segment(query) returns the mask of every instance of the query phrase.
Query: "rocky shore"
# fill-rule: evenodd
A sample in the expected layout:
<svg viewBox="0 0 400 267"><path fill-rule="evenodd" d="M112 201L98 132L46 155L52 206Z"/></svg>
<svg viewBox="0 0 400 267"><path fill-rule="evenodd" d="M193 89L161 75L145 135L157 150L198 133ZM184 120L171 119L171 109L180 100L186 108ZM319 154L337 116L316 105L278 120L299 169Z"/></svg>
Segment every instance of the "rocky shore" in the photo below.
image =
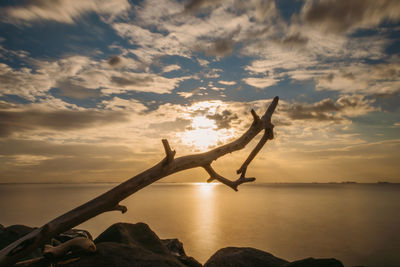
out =
<svg viewBox="0 0 400 267"><path fill-rule="evenodd" d="M198 267L202 266L209 267L246 267L250 266L277 267L344 267L338 259L318 259L310 258L302 259L292 262L277 257L267 252L248 247L226 247L217 251L202 265L194 258L186 255L183 245L178 239L160 239L150 228L147 224L143 223L130 224L126 223L117 223L110 227L93 240L89 232L82 230L71 230L51 240L52 245L57 245L77 236L87 238L94 241L96 252L84 251L73 251L61 257L52 257L44 254L39 249L27 257L25 262L21 262L18 266L46 267L50 266L77 267L88 267L92 266L101 267L134 267L185 267ZM15 225L6 227L0 226L0 249L6 246L34 229L23 225ZM38 259L33 261L30 259Z"/></svg>

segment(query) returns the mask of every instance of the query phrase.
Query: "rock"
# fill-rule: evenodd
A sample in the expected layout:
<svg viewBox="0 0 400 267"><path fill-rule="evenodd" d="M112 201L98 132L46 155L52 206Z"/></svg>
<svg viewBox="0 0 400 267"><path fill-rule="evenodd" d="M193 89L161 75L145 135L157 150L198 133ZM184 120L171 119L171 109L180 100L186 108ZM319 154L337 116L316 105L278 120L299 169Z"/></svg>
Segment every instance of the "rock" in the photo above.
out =
<svg viewBox="0 0 400 267"><path fill-rule="evenodd" d="M140 247L151 251L155 253L169 255L170 253L158 237L150 228L147 224L143 223L130 224L126 223L116 223L108 228L95 239L96 244L104 242L113 242L118 243L125 244L132 247Z"/></svg>
<svg viewBox="0 0 400 267"><path fill-rule="evenodd" d="M213 255L210 258L205 264L204 267L239 267L243 266L244 267L249 266L256 267L260 266L265 267L282 267L289 263L285 260L276 257L271 254L257 249L245 247L240 248L236 247L228 247L219 250Z"/></svg>
<svg viewBox="0 0 400 267"><path fill-rule="evenodd" d="M185 252L183 247L183 243L181 242L177 239L165 239L160 241L166 246L170 253L171 254L175 256L178 260L186 266L191 267L200 267L202 266L197 260L192 257L187 256Z"/></svg>
<svg viewBox="0 0 400 267"><path fill-rule="evenodd" d="M36 267L46 267L52 264L56 266L75 267L89 267L93 266L100 267L112 266L131 267L201 267L202 265L195 259L186 255L182 242L177 239L167 239L161 240L150 228L147 224L141 223L134 224L122 223L118 223L111 226L96 238L94 241L97 247L97 251L93 253L87 253L83 251L74 252L58 258L42 258L42 260L29 266ZM287 261L276 257L269 253L257 249L246 247L229 247L218 250L205 264L204 267L243 267L247 266L256 267L260 266L265 267L341 267L345 266L339 260L333 259L320 259L308 258L292 262ZM16 225L5 227L0 224L0 250L11 243L35 229L22 225ZM84 230L72 229L52 239L52 243L63 243L77 237L92 240L90 233ZM40 257L42 253L40 249L37 250L21 260Z"/></svg>
<svg viewBox="0 0 400 267"><path fill-rule="evenodd" d="M30 227L22 225L11 225L13 226L4 227L4 226L0 227L0 250L17 240L22 237L34 230L35 228ZM36 250L32 252L25 257L21 258L21 260L24 260L41 256L41 251L40 249L36 249Z"/></svg>
<svg viewBox="0 0 400 267"><path fill-rule="evenodd" d="M202 265L193 258L186 255L181 242L177 239L172 239L160 240L158 236L153 232L147 224L141 223L134 224L122 223L118 223L113 225L106 230L95 239L95 243L99 245L106 242L110 242L124 244L133 249L144 249L156 254L160 257L163 257L169 260L173 259L175 263L177 262L183 266L198 267ZM140 257L133 260L137 262ZM159 262L153 266L158 266ZM147 257L149 256L144 254L142 255Z"/></svg>
<svg viewBox="0 0 400 267"><path fill-rule="evenodd" d="M0 227L0 250L18 239L34 230L35 228L28 227L23 225L11 225L13 226L5 227Z"/></svg>
<svg viewBox="0 0 400 267"><path fill-rule="evenodd" d="M183 247L183 243L181 242L177 239L162 239L161 241L167 248L170 252L172 254L178 256L186 256L186 254Z"/></svg>
<svg viewBox="0 0 400 267"><path fill-rule="evenodd" d="M97 250L94 254L82 256L79 260L68 264L64 264L61 266L70 267L88 267L92 266L101 267L107 267L111 266L120 267L184 267L184 265L174 257L172 255L155 253L147 249L135 245L131 246L123 243L107 242L97 243Z"/></svg>
<svg viewBox="0 0 400 267"><path fill-rule="evenodd" d="M320 259L308 258L307 258L305 259L304 259L292 262L285 266L286 267L344 267L344 266L339 260L332 258L325 259L327 258Z"/></svg>

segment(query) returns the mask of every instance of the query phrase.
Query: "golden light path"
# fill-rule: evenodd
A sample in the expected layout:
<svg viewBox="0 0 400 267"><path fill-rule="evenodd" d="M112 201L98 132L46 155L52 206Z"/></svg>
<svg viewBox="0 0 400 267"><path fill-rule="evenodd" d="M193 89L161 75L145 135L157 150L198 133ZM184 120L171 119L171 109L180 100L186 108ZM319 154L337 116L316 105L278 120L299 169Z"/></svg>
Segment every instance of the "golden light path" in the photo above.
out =
<svg viewBox="0 0 400 267"><path fill-rule="evenodd" d="M188 117L192 122L188 130L187 130L180 135L180 137L183 143L188 146L197 148L199 150L205 150L226 142L230 139L234 137L234 133L233 129L218 129L215 120L209 118L206 116L217 114L228 107L226 104L220 101L203 101L194 104L188 108ZM191 114L196 114L194 116Z"/></svg>

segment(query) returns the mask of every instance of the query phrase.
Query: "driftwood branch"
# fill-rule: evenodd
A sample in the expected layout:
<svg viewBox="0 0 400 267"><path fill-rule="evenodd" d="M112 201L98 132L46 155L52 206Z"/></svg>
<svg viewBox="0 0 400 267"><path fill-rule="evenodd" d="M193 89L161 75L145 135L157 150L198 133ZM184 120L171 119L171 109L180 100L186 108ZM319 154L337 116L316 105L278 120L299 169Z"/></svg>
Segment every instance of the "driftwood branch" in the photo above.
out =
<svg viewBox="0 0 400 267"><path fill-rule="evenodd" d="M207 171L210 176L208 182L216 180L228 186L237 191L237 187L241 184L254 181L256 178L245 178L247 167L268 140L273 138L273 126L271 123L271 117L278 103L279 98L275 96L264 115L260 118L252 109L253 122L249 129L241 136L237 139L229 143L213 149L207 152L174 158L176 152L171 149L167 140L163 139L162 141L166 155L166 157L154 166L124 182L94 199L56 218L9 245L0 251L0 266L11 266L19 260L37 248L41 248L50 238L68 230L100 214L109 211L118 210L123 213L127 211L127 207L119 205L119 202L141 189L157 181L162 178L177 172L198 167L202 167ZM210 165L213 161L227 154L244 148L255 136L259 134L264 129L264 135L237 172L242 175L236 180L232 181L219 175Z"/></svg>
<svg viewBox="0 0 400 267"><path fill-rule="evenodd" d="M233 190L238 191L237 187L241 184L243 183L255 181L255 177L247 178L243 176L245 175L241 175L237 180L233 181L230 180L220 175L212 168L210 164L208 164L202 167L209 173L210 177L207 181L207 182L211 182L214 180L216 180L232 188Z"/></svg>

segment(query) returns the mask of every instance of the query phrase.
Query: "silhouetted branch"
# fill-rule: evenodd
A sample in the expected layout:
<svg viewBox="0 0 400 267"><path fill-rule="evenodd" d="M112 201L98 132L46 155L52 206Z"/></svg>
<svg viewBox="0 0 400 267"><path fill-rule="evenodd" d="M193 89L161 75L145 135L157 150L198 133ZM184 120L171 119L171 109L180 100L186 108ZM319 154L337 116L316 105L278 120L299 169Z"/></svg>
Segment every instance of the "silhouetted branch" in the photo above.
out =
<svg viewBox="0 0 400 267"><path fill-rule="evenodd" d="M167 139L162 139L162 141L166 155L166 160L167 164L171 163L174 159L174 157L176 153L175 149L173 152L171 149L169 143Z"/></svg>
<svg viewBox="0 0 400 267"><path fill-rule="evenodd" d="M128 209L124 206L120 206L119 202L141 189L157 181L162 178L177 172L198 167L202 167L207 171L210 176L209 181L214 179L230 187L236 191L238 186L243 183L255 181L255 178L246 178L245 174L248 166L266 142L273 137L271 118L280 98L275 97L265 113L260 119L253 109L251 112L254 121L248 130L244 134L234 141L216 148L204 153L189 155L177 158L174 158L175 154L166 139L162 139L166 157L154 166L124 182L92 200L56 218L28 234L4 248L0 252L0 266L10 266L32 251L43 246L47 240L80 224L102 213L114 210L118 210L124 213ZM259 134L264 129L264 135L238 171L241 175L237 180L233 181L227 179L216 173L210 165L213 161L227 154L244 148L255 136Z"/></svg>
<svg viewBox="0 0 400 267"><path fill-rule="evenodd" d="M238 191L237 187L241 184L243 183L255 181L255 179L254 177L250 178L245 178L244 176L240 176L237 180L233 181L230 180L222 176L215 172L215 170L210 166L212 165L206 165L202 167L207 171L210 176L210 178L206 181L209 183L215 180L216 180L232 188L233 190Z"/></svg>

